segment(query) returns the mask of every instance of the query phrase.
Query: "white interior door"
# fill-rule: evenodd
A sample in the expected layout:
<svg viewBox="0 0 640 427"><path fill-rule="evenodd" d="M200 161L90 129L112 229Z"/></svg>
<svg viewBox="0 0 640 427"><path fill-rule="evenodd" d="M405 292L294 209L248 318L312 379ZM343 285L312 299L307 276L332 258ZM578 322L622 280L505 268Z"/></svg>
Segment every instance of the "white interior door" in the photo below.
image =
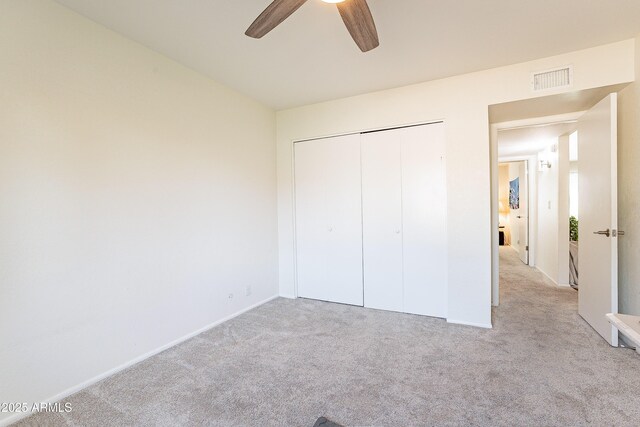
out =
<svg viewBox="0 0 640 427"><path fill-rule="evenodd" d="M307 298L363 306L362 237L360 134L296 143L295 148L296 247L297 277L298 296Z"/></svg>
<svg viewBox="0 0 640 427"><path fill-rule="evenodd" d="M580 162L579 171L579 249L580 253L578 270L580 275L579 294L579 314L601 335L613 346L618 346L618 330L607 321L606 314L618 312L618 293L617 289L618 277L617 226L617 94L611 94L604 99L581 117L578 122L578 138Z"/></svg>
<svg viewBox="0 0 640 427"><path fill-rule="evenodd" d="M402 193L401 141L402 131L381 131L362 135L362 185L364 274L365 282L364 303L365 307L403 312L403 276Z"/></svg>
<svg viewBox="0 0 640 427"><path fill-rule="evenodd" d="M529 208L528 203L529 199L528 194L528 161L521 161L518 166L518 173L520 189L520 208L517 216L518 220L518 250L521 261L525 264L529 265Z"/></svg>
<svg viewBox="0 0 640 427"><path fill-rule="evenodd" d="M448 309L447 265L447 201L445 167L445 146L444 123L406 128L402 130L402 171L403 265L404 287L403 301L404 312L446 318Z"/></svg>
<svg viewBox="0 0 640 427"><path fill-rule="evenodd" d="M519 252L518 248L519 246L519 238L520 233L519 222L519 209L514 209L511 204L511 201L509 201L510 207L509 216L510 242L510 246ZM512 179L510 176L509 186L510 184L510 193L511 191L511 185Z"/></svg>
<svg viewBox="0 0 640 427"><path fill-rule="evenodd" d="M522 262L528 265L529 261L529 251L528 242L529 238L528 197L528 162L524 161L509 163L509 185L510 197L509 202L510 210L509 219L511 235L511 246L516 249Z"/></svg>

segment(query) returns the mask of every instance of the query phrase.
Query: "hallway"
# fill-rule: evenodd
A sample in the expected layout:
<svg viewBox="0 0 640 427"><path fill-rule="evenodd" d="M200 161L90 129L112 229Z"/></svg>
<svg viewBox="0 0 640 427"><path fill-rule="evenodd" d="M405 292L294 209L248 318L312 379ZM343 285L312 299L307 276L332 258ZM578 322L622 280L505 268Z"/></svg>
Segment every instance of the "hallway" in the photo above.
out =
<svg viewBox="0 0 640 427"><path fill-rule="evenodd" d="M516 250L510 246L500 246L500 304L497 311L494 307L493 319L495 328L502 319L508 319L509 324L525 322L530 325L533 321L541 328L546 328L550 331L554 330L554 323L558 322L564 324L573 322L584 323L585 330L590 333L594 332L578 315L578 292L568 287L558 287L538 269L527 266L520 259ZM600 339L599 335L593 337ZM576 326L572 323L571 328Z"/></svg>
<svg viewBox="0 0 640 427"><path fill-rule="evenodd" d="M541 417L539 423L547 424L552 420L546 417L554 413L553 419L559 424L584 425L632 425L640 414L640 358L633 350L612 348L578 314L578 292L570 288L559 288L538 270L523 264L512 247L500 247L500 306L493 311L494 330L499 331L510 352L509 369L503 370L528 379L523 391L512 403L538 399Z"/></svg>

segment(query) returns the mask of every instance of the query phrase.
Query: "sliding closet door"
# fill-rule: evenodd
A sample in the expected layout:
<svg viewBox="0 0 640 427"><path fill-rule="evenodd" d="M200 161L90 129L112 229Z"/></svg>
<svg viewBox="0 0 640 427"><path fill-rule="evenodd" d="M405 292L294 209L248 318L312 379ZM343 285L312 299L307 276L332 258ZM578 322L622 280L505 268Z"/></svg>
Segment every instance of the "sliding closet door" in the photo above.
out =
<svg viewBox="0 0 640 427"><path fill-rule="evenodd" d="M444 124L432 124L363 134L362 143L362 196L364 272L364 306L369 307L439 317L447 317L447 267L446 188L444 164Z"/></svg>
<svg viewBox="0 0 640 427"><path fill-rule="evenodd" d="M362 193L363 215L363 244L365 284L364 303L365 307L397 311L403 311L402 252L401 149L398 132L385 131L365 134L362 137Z"/></svg>
<svg viewBox="0 0 640 427"><path fill-rule="evenodd" d="M447 235L446 222L447 208L445 166L444 159L445 151L444 123L402 129L402 178L403 232L404 312L439 317L447 317Z"/></svg>
<svg viewBox="0 0 640 427"><path fill-rule="evenodd" d="M360 134L296 143L295 148L296 248L298 296L308 298L363 306L362 244L361 179L360 156Z"/></svg>

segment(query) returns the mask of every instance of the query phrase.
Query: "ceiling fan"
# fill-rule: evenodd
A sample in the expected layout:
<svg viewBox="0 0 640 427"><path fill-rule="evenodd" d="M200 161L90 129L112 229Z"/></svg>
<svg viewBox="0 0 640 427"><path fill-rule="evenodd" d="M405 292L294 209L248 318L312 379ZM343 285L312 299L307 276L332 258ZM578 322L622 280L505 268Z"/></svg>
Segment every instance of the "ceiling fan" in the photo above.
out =
<svg viewBox="0 0 640 427"><path fill-rule="evenodd" d="M358 46L363 52L367 52L379 46L379 39L374 21L366 0L321 0L327 3L335 3L347 29ZM246 35L253 38L261 38L272 30L281 23L303 5L308 0L274 0L258 17L245 32Z"/></svg>

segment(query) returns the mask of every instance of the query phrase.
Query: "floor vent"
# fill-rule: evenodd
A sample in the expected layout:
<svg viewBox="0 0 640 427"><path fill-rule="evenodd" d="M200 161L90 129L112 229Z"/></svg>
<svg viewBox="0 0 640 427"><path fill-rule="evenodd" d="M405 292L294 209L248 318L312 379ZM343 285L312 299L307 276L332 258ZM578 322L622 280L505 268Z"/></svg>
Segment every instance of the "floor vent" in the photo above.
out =
<svg viewBox="0 0 640 427"><path fill-rule="evenodd" d="M572 85L573 75L572 67L564 67L564 68L532 73L531 83L533 92L543 91L550 89L569 87Z"/></svg>

